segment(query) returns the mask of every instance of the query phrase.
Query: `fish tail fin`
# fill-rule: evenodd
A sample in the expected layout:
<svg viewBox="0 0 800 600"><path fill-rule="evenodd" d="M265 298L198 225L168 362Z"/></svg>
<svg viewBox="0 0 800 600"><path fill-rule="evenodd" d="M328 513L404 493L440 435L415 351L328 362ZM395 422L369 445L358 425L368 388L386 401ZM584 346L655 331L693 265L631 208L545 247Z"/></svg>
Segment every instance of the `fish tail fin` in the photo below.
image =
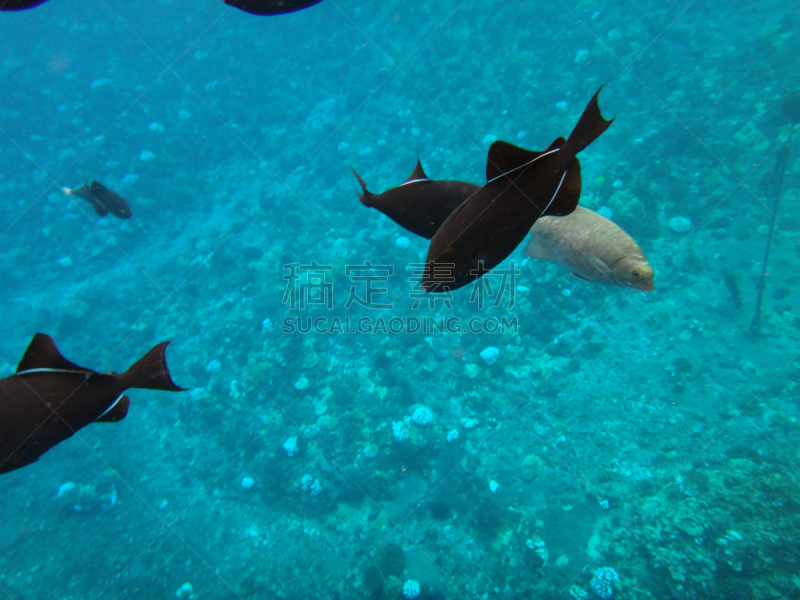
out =
<svg viewBox="0 0 800 600"><path fill-rule="evenodd" d="M355 176L358 180L362 188L364 193L358 197L364 206L371 207L372 205L371 200L372 194L368 191L367 186L365 182L352 166L350 166L351 170Z"/></svg>
<svg viewBox="0 0 800 600"><path fill-rule="evenodd" d="M587 105L578 122L565 143L560 149L566 160L569 160L591 144L595 140L611 125L615 118L607 120L602 116L598 101L598 96L603 87L601 86L594 95Z"/></svg>
<svg viewBox="0 0 800 600"><path fill-rule="evenodd" d="M165 356L166 348L169 342L164 342L155 346L121 375L128 387L162 390L167 391L184 391L188 388L181 388L172 381L167 365Z"/></svg>

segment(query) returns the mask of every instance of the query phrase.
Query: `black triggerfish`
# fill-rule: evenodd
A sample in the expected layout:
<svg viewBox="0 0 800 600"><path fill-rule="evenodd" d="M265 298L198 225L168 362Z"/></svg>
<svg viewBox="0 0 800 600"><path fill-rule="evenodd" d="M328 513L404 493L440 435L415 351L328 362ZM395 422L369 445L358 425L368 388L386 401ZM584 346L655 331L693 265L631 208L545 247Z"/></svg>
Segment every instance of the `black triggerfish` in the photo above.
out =
<svg viewBox="0 0 800 600"><path fill-rule="evenodd" d="M489 150L486 170L487 183L452 213L439 228L430 243L421 285L427 292L443 292L457 289L477 279L507 258L525 237L540 216L564 216L573 212L578 205L581 189L580 165L576 155L601 135L613 121L603 118L598 103L599 89L588 104L568 139L558 138L543 152L530 151L502 141L494 142Z"/></svg>
<svg viewBox="0 0 800 600"><path fill-rule="evenodd" d="M127 415L130 399L122 393L129 388L137 388L170 391L185 391L172 382L166 363L165 353L168 342L159 343L123 373L101 373L76 365L63 357L50 336L38 332L33 338L21 360L15 374L0 380L0 474L31 464L52 447L65 440L92 422L117 422Z"/></svg>
<svg viewBox="0 0 800 600"><path fill-rule="evenodd" d="M451 180L432 180L427 177L418 158L416 167L407 180L399 186L388 190L380 194L374 194L368 191L366 184L356 171L351 167L364 192L359 198L364 206L375 208L406 229L427 239L431 238L449 215L469 197L481 188L476 184Z"/></svg>
<svg viewBox="0 0 800 600"><path fill-rule="evenodd" d="M225 3L229 5L255 15L275 15L288 13L304 9L319 3L323 0L224 0ZM0 11L15 11L33 8L47 1L48 0L0 0Z"/></svg>
<svg viewBox="0 0 800 600"><path fill-rule="evenodd" d="M290 13L310 7L322 1L323 0L223 0L226 4L254 15L274 15Z"/></svg>
<svg viewBox="0 0 800 600"><path fill-rule="evenodd" d="M126 219L131 218L132 214L128 201L117 193L107 188L98 181L92 181L91 185L85 184L78 189L62 188L65 194L78 196L88 201L93 207L99 216L103 217L110 213L122 219Z"/></svg>
<svg viewBox="0 0 800 600"><path fill-rule="evenodd" d="M26 10L40 5L48 0L0 0L0 11L13 11Z"/></svg>

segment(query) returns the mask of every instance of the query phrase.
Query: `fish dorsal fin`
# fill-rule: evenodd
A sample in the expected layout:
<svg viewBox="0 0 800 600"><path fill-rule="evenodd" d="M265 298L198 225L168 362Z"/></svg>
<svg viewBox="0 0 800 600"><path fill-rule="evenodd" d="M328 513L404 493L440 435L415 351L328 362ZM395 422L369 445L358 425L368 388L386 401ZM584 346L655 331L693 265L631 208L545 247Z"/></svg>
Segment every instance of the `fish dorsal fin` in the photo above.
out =
<svg viewBox="0 0 800 600"><path fill-rule="evenodd" d="M414 170L410 176L404 181L402 185L422 180L427 180L429 179L425 173L422 166L419 158L418 158L416 166Z"/></svg>
<svg viewBox="0 0 800 600"><path fill-rule="evenodd" d="M487 160L486 172L487 182L531 162L543 154L561 147L565 143L565 138L559 137L543 151L532 151L514 145L507 142L499 141L494 142L490 147Z"/></svg>
<svg viewBox="0 0 800 600"><path fill-rule="evenodd" d="M36 333L32 339L17 368L17 373L37 369L51 369L68 371L91 372L90 370L75 364L63 357L56 346L54 341L50 336L40 333Z"/></svg>
<svg viewBox="0 0 800 600"><path fill-rule="evenodd" d="M495 141L490 147L487 158L486 173L487 181L490 181L516 168L533 160L541 154L541 152L528 150L503 141Z"/></svg>
<svg viewBox="0 0 800 600"><path fill-rule="evenodd" d="M90 190L92 194L99 197L104 193L109 192L108 188L98 181L93 180L90 186Z"/></svg>

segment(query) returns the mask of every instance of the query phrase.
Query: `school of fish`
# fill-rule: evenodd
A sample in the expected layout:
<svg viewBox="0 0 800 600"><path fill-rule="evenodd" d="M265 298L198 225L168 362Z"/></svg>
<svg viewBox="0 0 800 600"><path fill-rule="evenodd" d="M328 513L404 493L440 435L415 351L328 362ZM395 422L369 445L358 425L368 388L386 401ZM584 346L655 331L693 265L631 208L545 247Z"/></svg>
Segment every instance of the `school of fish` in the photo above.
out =
<svg viewBox="0 0 800 600"><path fill-rule="evenodd" d="M579 154L608 129L614 119L604 119L597 101L602 87L591 98L568 138L558 137L542 151L531 151L500 140L493 143L488 152L483 185L455 180L432 180L427 176L419 159L411 175L400 185L377 194L370 192L363 178L351 167L361 188L360 201L366 207L376 209L407 230L430 241L421 286L428 293L450 292L471 283L504 261L531 233L526 252L530 258L564 264L575 276L587 282L626 287L646 292L654 290L653 271L639 245L622 229L601 215L578 206L582 188ZM13 375L0 380L0 475L31 464L52 448L93 422L118 422L126 417L130 402L125 390L139 388L176 392L185 390L173 382L164 356L168 342L159 343L123 373L102 373L80 366L63 357L50 336L36 332ZM100 218L110 215L129 220L133 215L129 201L96 180L76 188L61 188L64 193L87 201ZM278 15L309 8L323 0L223 0L225 4L254 15ZM43 4L48 0L0 0L1 11L23 11Z"/></svg>

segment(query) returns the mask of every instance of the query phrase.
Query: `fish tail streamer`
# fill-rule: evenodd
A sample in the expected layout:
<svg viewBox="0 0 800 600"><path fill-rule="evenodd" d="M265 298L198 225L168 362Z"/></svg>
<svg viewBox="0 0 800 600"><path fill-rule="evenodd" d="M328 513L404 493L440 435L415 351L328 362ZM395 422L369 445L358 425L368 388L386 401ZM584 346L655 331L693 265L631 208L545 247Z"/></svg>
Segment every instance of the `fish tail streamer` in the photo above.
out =
<svg viewBox="0 0 800 600"><path fill-rule="evenodd" d="M363 190L363 195L360 195L359 198L362 204L367 207L372 207L371 199L372 195L368 190L365 182L352 166L350 166L353 173L358 180Z"/></svg>

